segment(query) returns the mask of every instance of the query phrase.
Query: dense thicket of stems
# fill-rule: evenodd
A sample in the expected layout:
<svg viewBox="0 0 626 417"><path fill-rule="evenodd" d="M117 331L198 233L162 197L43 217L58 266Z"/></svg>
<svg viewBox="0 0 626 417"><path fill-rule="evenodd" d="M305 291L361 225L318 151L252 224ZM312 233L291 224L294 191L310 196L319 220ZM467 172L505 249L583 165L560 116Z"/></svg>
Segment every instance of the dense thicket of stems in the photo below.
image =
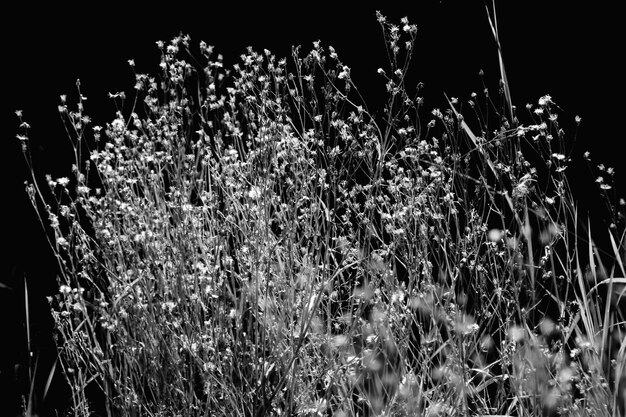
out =
<svg viewBox="0 0 626 417"><path fill-rule="evenodd" d="M569 161L568 138L558 124L558 108L548 95L522 112L507 102L508 85L504 81L496 104L486 91L464 102L450 97L448 108L425 111L419 87L405 86L417 29L405 19L395 26L379 15L390 63L379 71L389 96L378 110L365 103L334 49L317 43L305 57L295 47L291 61L249 49L230 70L204 41L193 54L188 36L175 37L168 45L158 42L162 57L159 76L137 75L131 110L120 111L112 122L90 128L81 97L75 111L63 100L59 108L76 155L72 178L47 179L47 188L32 182L26 187L47 231L59 264L59 294L50 301L56 323L59 364L72 391L73 415L87 417L95 406L85 394L89 386L105 393L107 414L128 416L217 415L540 415L545 411L575 415L623 414L626 337L623 312L623 205L611 204L613 263L606 267L596 252L586 220L578 213L565 172ZM23 149L30 164L26 124ZM611 187L601 180L599 194ZM124 93L111 97L122 103Z"/></svg>

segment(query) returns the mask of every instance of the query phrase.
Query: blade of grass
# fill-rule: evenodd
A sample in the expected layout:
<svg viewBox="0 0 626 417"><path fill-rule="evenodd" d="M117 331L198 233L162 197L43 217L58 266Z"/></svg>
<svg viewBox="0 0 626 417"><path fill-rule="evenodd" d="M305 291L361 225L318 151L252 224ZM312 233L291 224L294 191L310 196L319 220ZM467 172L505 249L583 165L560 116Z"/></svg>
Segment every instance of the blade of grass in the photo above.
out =
<svg viewBox="0 0 626 417"><path fill-rule="evenodd" d="M26 416L30 417L34 415L33 412L34 403L35 397L35 378L31 376L30 383L29 391L28 404L26 412ZM39 356L35 359L34 371L35 375L38 366L38 362ZM29 367L29 373L31 372L30 365ZM29 359L30 357L30 351L29 353Z"/></svg>
<svg viewBox="0 0 626 417"><path fill-rule="evenodd" d="M56 357L49 374L44 388L42 399L43 401L46 398L55 372L58 360L58 357Z"/></svg>
<svg viewBox="0 0 626 417"><path fill-rule="evenodd" d="M623 276L626 276L626 272L621 258L619 254L619 250L618 249L614 238L611 232L609 235L612 247L614 252L615 258L618 264L619 265Z"/></svg>
<svg viewBox="0 0 626 417"><path fill-rule="evenodd" d="M584 277L580 264L580 260L578 247L578 243L576 241L575 246L576 272L577 281L581 295L580 296L576 295L577 302L580 304L580 310L579 310L583 324L588 335L594 334L592 325L588 315L589 303L587 297L587 292L585 288ZM578 223L577 221L578 213L576 208L574 215L575 219L574 224L577 225ZM575 235L577 234L576 232L577 226L575 226Z"/></svg>
<svg viewBox="0 0 626 417"><path fill-rule="evenodd" d="M495 4L495 0L493 0L492 4L493 12L493 21L487 5L485 5L490 26L491 26L492 32L497 45L498 51L499 64L503 85L505 96L506 103L510 114L510 121L513 126L515 124L514 120L515 120L510 90L508 81L505 70L501 44L499 39L496 13Z"/></svg>
<svg viewBox="0 0 626 417"><path fill-rule="evenodd" d="M28 357L29 367L29 377L32 379L33 378L31 366L31 348L30 327L29 304L28 286L26 276L24 276L24 292L25 314L25 318L27 346Z"/></svg>

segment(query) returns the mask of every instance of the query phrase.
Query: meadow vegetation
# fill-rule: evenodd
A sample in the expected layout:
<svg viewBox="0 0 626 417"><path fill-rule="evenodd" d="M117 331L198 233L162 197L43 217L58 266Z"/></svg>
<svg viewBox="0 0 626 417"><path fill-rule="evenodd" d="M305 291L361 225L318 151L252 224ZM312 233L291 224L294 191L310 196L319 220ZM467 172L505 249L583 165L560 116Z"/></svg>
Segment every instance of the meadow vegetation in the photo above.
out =
<svg viewBox="0 0 626 417"><path fill-rule="evenodd" d="M62 98L58 109L74 151L73 176L38 181L28 144L28 124L21 119L20 140L33 177L26 187L59 262L59 293L49 299L55 323L58 360L55 371L62 374L72 395L67 415L152 416L313 416L624 415L626 351L624 245L624 203L610 196L612 169L601 166L597 197L607 201L609 256L601 256L592 238L593 224L578 209L567 178L572 137L559 126L559 108L548 95L519 109L511 103L505 76L497 92L470 93L465 99L449 97L446 108L426 109L420 87L405 85L417 30L405 17L396 25L378 13L390 62L378 71L387 92L386 102L366 103L334 48L315 42L308 54L296 47L290 60L249 48L231 69L204 41L197 46L184 35L157 44L162 54L158 75L136 74L135 92L111 95L121 111L105 126L92 126L79 83L77 104Z"/></svg>

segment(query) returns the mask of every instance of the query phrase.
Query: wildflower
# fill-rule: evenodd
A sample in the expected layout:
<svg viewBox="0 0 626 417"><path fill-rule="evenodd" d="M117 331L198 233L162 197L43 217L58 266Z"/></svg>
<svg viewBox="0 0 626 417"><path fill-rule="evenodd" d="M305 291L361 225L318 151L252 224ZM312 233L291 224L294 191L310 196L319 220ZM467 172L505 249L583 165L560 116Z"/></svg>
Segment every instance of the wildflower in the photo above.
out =
<svg viewBox="0 0 626 417"><path fill-rule="evenodd" d="M474 323L467 325L467 330L466 328L465 334L472 334L477 332L480 328L480 327L478 324Z"/></svg>
<svg viewBox="0 0 626 417"><path fill-rule="evenodd" d="M57 238L56 242L59 246L64 247L70 246L69 245L68 241L64 238L62 237L58 237L60 238Z"/></svg>
<svg viewBox="0 0 626 417"><path fill-rule="evenodd" d="M504 235L504 231L499 229L491 229L488 233L488 237L490 241L494 242L498 242L502 239Z"/></svg>
<svg viewBox="0 0 626 417"><path fill-rule="evenodd" d="M338 53L337 55L335 48L331 46L328 47L328 48L330 52L330 57L333 59L337 59L338 57Z"/></svg>
<svg viewBox="0 0 626 417"><path fill-rule="evenodd" d="M66 187L69 183L69 178L65 177L61 177L56 180L57 183L63 187Z"/></svg>
<svg viewBox="0 0 626 417"><path fill-rule="evenodd" d="M343 70L338 74L338 78L341 79L350 78L350 68L346 66L343 66Z"/></svg>
<svg viewBox="0 0 626 417"><path fill-rule="evenodd" d="M481 338L480 344L481 350L485 351L489 351L490 350L494 347L495 343L491 335L486 335Z"/></svg>
<svg viewBox="0 0 626 417"><path fill-rule="evenodd" d="M177 304L171 301L166 301L168 302L164 302L161 306L161 309L165 311L166 310L170 313L173 311Z"/></svg>
<svg viewBox="0 0 626 417"><path fill-rule="evenodd" d="M134 59L130 59L127 61L130 66L133 67L135 66L135 62Z"/></svg>
<svg viewBox="0 0 626 417"><path fill-rule="evenodd" d="M583 119L579 116L577 115L576 114L575 119L576 124L580 124L582 120Z"/></svg>
<svg viewBox="0 0 626 417"><path fill-rule="evenodd" d="M546 317L541 322L539 326L541 331L542 335L547 336L551 334L556 330L556 326L554 322L550 319Z"/></svg>
<svg viewBox="0 0 626 417"><path fill-rule="evenodd" d="M59 207L59 211L61 215L61 216L65 217L69 216L71 212L70 208L66 205L62 205Z"/></svg>
<svg viewBox="0 0 626 417"><path fill-rule="evenodd" d="M248 193L248 197L252 199L258 199L261 195L261 191L259 187L257 186L253 186Z"/></svg>
<svg viewBox="0 0 626 417"><path fill-rule="evenodd" d="M55 229L59 227L58 217L55 214L51 213L49 214L50 226L54 229Z"/></svg>
<svg viewBox="0 0 626 417"><path fill-rule="evenodd" d="M543 106L547 106L549 104L553 104L553 102L550 95L544 95L538 100L538 104L543 107Z"/></svg>
<svg viewBox="0 0 626 417"><path fill-rule="evenodd" d="M522 341L525 337L525 331L522 327L516 326L511 326L513 327L509 328L508 335L509 337L512 342L518 342Z"/></svg>
<svg viewBox="0 0 626 417"><path fill-rule="evenodd" d="M338 335L333 337L331 342L334 347L338 348L347 344L349 341L348 337L344 335Z"/></svg>
<svg viewBox="0 0 626 417"><path fill-rule="evenodd" d="M403 17L401 20L401 22L403 25L403 31L408 33L409 32L413 32L413 26L415 25L409 25L409 22L407 17Z"/></svg>
<svg viewBox="0 0 626 417"><path fill-rule="evenodd" d="M15 110L15 113L18 118L22 118L23 113L22 110Z"/></svg>
<svg viewBox="0 0 626 417"><path fill-rule="evenodd" d="M59 292L62 294L66 295L71 293L72 291L71 287L70 287L66 285L61 285L59 288Z"/></svg>
<svg viewBox="0 0 626 417"><path fill-rule="evenodd" d="M386 17L382 15L380 11L376 11L376 15L377 21L381 24L387 23L386 22Z"/></svg>

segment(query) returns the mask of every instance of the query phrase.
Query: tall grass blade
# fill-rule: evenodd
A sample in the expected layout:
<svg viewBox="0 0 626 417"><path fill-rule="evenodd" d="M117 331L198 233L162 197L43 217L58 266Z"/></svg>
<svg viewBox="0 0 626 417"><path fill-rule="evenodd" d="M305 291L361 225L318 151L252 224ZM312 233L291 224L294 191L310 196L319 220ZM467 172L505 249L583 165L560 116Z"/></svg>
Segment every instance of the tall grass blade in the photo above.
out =
<svg viewBox="0 0 626 417"><path fill-rule="evenodd" d="M497 45L498 51L499 64L504 91L510 117L510 122L512 126L516 125L511 95L508 80L506 74L502 52L502 47L499 39L496 13L495 0L492 1L493 14L493 21L487 5L485 5L490 26L491 26L492 32Z"/></svg>

